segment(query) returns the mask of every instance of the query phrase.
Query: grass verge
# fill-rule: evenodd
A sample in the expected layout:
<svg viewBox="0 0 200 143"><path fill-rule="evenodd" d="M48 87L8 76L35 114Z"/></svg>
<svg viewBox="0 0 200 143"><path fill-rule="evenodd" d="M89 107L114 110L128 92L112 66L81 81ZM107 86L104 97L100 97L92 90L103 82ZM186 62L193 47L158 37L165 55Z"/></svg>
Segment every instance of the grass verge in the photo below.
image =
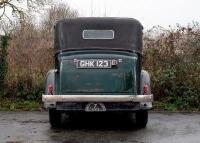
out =
<svg viewBox="0 0 200 143"><path fill-rule="evenodd" d="M43 108L43 104L37 101L21 100L14 100L6 98L2 98L4 99L0 99L0 111L40 111L44 110Z"/></svg>
<svg viewBox="0 0 200 143"><path fill-rule="evenodd" d="M43 103L41 101L27 100L19 100L7 98L0 98L0 111L41 111L46 110L43 107ZM180 111L195 112L200 111L200 109L194 108L192 108L188 110L180 109L176 104L170 103L165 103L157 101L154 101L153 104L153 110L156 111Z"/></svg>
<svg viewBox="0 0 200 143"><path fill-rule="evenodd" d="M187 110L184 109L179 107L177 104L173 103L166 103L158 101L154 101L153 104L153 110L158 111L175 111L173 112L177 111L181 111L192 112L196 112L200 111L200 109L198 108L192 108L192 107L187 109Z"/></svg>

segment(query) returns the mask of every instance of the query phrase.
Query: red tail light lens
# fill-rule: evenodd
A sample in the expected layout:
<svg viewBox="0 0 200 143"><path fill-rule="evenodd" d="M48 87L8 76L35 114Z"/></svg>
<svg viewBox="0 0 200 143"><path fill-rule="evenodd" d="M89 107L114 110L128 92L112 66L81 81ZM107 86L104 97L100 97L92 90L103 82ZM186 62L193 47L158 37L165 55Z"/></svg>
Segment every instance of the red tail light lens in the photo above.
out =
<svg viewBox="0 0 200 143"><path fill-rule="evenodd" d="M147 84L144 84L143 89L143 94L146 95L148 94L148 89L149 91L148 87L149 88Z"/></svg>
<svg viewBox="0 0 200 143"><path fill-rule="evenodd" d="M53 87L50 83L48 86L48 95L53 95Z"/></svg>

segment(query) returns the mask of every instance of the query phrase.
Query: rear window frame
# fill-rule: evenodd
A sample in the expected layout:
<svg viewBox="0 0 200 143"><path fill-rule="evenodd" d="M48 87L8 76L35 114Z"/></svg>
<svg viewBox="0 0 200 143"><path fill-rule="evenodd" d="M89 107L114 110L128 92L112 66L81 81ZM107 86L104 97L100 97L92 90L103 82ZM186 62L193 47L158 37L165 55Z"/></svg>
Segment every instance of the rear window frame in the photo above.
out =
<svg viewBox="0 0 200 143"><path fill-rule="evenodd" d="M85 40L111 40L115 39L115 31L113 30L107 29L109 30L104 30L90 29L86 29L82 31L82 38ZM103 32L104 31L109 32L107 31L112 32L112 37L109 38L108 36L108 38L104 37L90 37L92 38L85 37L85 32L90 32L88 31L92 32L99 31Z"/></svg>

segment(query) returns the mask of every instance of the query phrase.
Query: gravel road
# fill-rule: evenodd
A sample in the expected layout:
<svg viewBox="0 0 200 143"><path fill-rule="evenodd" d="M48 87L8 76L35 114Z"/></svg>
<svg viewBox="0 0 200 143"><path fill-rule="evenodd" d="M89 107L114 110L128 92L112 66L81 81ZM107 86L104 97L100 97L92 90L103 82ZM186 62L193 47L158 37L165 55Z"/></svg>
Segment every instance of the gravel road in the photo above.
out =
<svg viewBox="0 0 200 143"><path fill-rule="evenodd" d="M200 143L200 113L171 113L165 112L161 113L157 112L149 112L149 121L147 127L144 129L139 129L135 128L131 121L119 115L107 115L99 114L95 115L79 116L73 118L73 121L69 121L65 120L63 123L63 128L59 129L51 129L48 120L48 112L0 112L0 142L5 143L72 143Z"/></svg>

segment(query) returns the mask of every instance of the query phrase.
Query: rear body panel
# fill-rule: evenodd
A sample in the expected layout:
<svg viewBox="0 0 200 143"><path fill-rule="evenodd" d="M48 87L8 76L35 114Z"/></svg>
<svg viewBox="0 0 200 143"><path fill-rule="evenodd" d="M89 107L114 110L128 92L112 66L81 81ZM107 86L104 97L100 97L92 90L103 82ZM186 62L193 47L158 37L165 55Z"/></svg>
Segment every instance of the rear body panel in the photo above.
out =
<svg viewBox="0 0 200 143"><path fill-rule="evenodd" d="M129 94L135 95L139 94L140 72L140 66L138 66L140 61L138 54L134 53L110 51L105 52L103 51L81 51L77 52L73 51L75 52L70 52L62 53L58 55L58 65L57 69L59 69L55 79L56 85L56 95L79 94L98 94L102 95L107 94L111 94L115 95L119 94L124 95ZM118 61L116 65L109 68L77 68L77 60L87 60L85 59L106 60L113 60Z"/></svg>

